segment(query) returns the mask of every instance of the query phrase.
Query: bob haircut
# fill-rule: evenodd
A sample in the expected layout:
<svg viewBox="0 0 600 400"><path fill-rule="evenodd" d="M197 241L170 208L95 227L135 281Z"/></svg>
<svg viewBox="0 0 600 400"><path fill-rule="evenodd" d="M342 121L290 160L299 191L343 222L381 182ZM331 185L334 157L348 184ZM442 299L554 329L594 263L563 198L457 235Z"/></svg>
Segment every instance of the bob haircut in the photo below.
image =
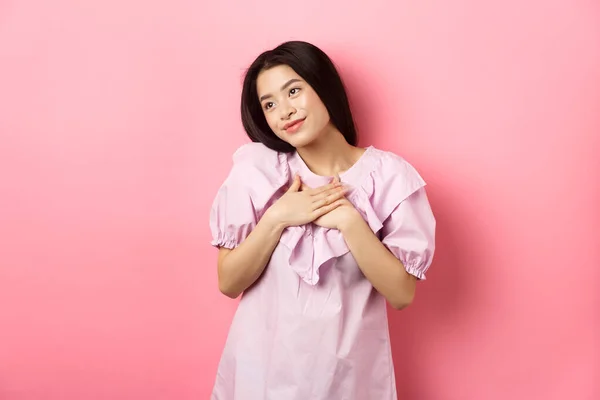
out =
<svg viewBox="0 0 600 400"><path fill-rule="evenodd" d="M250 139L254 142L259 142L276 151L288 153L295 151L294 147L276 136L269 126L263 113L257 92L256 81L260 72L282 64L290 67L313 88L325 106L330 117L330 121L342 134L348 143L354 146L357 145L357 134L346 91L342 80L330 58L319 48L309 43L301 41L288 41L271 50L266 51L259 55L246 72L244 78L241 99L241 115L243 127Z"/></svg>

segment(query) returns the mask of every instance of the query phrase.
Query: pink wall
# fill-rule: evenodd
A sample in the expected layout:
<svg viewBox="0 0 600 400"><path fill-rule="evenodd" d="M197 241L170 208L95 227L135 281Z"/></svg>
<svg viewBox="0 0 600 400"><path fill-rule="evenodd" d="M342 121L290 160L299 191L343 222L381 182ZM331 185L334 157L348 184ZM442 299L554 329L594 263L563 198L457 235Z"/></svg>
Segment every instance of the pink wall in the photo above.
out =
<svg viewBox="0 0 600 400"><path fill-rule="evenodd" d="M217 292L215 251L209 247L208 210L214 193L228 171L232 150L246 141L237 113L242 70L259 51L288 39L305 39L319 45L336 60L348 85L364 143L396 151L411 161L428 181L431 200L439 222L437 258L412 307L391 317L400 398L413 400L600 399L600 322L600 160L596 158L600 145L600 7L593 1L390 1L370 0L368 8L341 1L268 2L264 1L65 1L4 1L0 9L0 400L207 399L235 304Z"/></svg>

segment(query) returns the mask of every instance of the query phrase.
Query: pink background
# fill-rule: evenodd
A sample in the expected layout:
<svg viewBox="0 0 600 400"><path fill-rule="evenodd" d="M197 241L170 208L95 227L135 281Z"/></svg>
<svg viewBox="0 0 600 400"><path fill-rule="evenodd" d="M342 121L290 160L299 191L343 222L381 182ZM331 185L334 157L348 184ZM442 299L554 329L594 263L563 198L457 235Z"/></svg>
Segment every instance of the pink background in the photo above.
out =
<svg viewBox="0 0 600 400"><path fill-rule="evenodd" d="M216 251L209 246L208 212L213 196L229 169L232 151L247 140L239 122L239 92L243 69L261 51L289 39L304 39L319 45L335 59L347 83L363 142L400 153L415 165L429 183L430 198L439 223L437 257L426 282L420 284L414 306L390 316L400 398L413 400L600 399L600 271L600 6L594 1L368 1L368 7L341 1L306 0L301 2L234 1L8 1L0 2L0 400L208 399L226 332L236 305L216 290Z"/></svg>

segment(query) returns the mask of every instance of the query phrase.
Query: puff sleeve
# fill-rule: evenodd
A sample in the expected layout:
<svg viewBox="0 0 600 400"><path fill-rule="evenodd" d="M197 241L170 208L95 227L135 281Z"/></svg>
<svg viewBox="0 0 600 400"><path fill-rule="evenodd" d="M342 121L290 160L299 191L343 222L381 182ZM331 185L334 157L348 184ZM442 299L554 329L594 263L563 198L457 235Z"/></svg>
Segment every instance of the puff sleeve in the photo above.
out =
<svg viewBox="0 0 600 400"><path fill-rule="evenodd" d="M243 172L239 165L234 164L230 172L225 181L219 189L211 207L210 216L210 226L212 237L211 245L231 249L237 247L249 234L257 223L255 212L249 192L243 184Z"/></svg>
<svg viewBox="0 0 600 400"><path fill-rule="evenodd" d="M426 280L425 274L432 262L435 249L435 237L436 221L433 214L426 194L425 187L420 187L397 206L383 224L382 233L382 242L403 264L407 272L421 280Z"/></svg>
<svg viewBox="0 0 600 400"><path fill-rule="evenodd" d="M391 152L379 152L369 177L355 194L355 202L372 229L392 254L401 261L407 272L422 280L426 279L425 274L432 262L435 249L435 239L436 221L432 212L425 189L426 183L415 168L403 158Z"/></svg>
<svg viewBox="0 0 600 400"><path fill-rule="evenodd" d="M249 143L239 148L233 155L233 165L227 177L218 190L211 207L209 222L212 237L211 246L232 249L240 245L254 228L264 212L272 203L279 191L288 181L288 174L280 154L258 143Z"/></svg>

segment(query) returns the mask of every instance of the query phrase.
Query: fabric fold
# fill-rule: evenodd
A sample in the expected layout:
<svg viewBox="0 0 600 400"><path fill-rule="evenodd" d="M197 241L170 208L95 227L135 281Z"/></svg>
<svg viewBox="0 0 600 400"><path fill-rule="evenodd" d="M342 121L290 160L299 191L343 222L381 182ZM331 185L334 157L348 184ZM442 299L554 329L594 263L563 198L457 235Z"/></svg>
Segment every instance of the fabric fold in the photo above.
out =
<svg viewBox="0 0 600 400"><path fill-rule="evenodd" d="M347 175L341 174L342 182L350 187L347 197L376 235L381 235L385 222L400 203L425 184L414 168L399 157L377 157L372 149L360 160L360 170L354 169ZM290 250L289 265L307 284L316 285L319 281L321 267L332 260L342 256L350 251L341 232L335 229L322 228L310 223L299 227L290 227L284 231L281 240ZM302 179L315 187L324 184L327 178L311 174L303 165L296 154L290 161L293 169L301 174Z"/></svg>
<svg viewBox="0 0 600 400"><path fill-rule="evenodd" d="M211 227L213 234L212 245L234 248L244 240L256 225L267 209L283 195L294 174L299 173L303 183L311 187L318 187L329 183L333 178L314 174L307 166L297 153L282 153L274 151L258 143L250 143L239 148L233 156L234 166L226 181L220 189L211 211ZM348 170L340 174L340 179L350 190L346 196L377 236L383 240L389 234L391 214L401 212L405 214L410 211L399 210L399 204L426 184L412 166L401 157L369 147L358 161ZM322 266L350 252L342 233L335 229L326 229L311 223L306 225L288 227L282 233L280 240L289 253L288 260L290 268L307 284L316 285L320 279L320 270ZM407 259L408 252L400 249L394 243L399 242L388 237L387 244L407 262L414 263L414 255Z"/></svg>

